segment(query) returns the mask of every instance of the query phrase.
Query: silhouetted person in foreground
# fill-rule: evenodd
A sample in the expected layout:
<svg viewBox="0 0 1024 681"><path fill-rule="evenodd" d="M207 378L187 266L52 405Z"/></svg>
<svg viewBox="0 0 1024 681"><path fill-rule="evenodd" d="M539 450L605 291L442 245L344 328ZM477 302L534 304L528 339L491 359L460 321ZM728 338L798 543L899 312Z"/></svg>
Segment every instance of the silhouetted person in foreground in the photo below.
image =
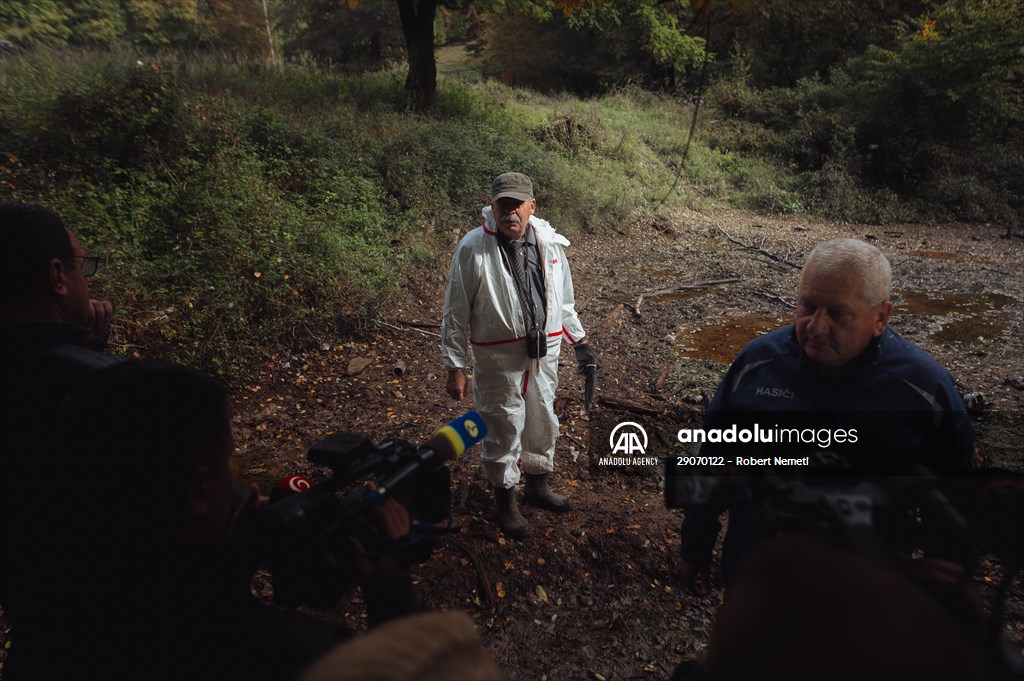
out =
<svg viewBox="0 0 1024 681"><path fill-rule="evenodd" d="M52 542L53 525L65 522L56 512L46 491L61 461L41 446L56 426L56 408L67 391L87 375L122 360L102 352L109 332L111 303L90 298L88 279L97 273L100 258L90 255L58 216L42 207L0 202L0 439L0 538L0 601L11 624L14 647L5 673L9 679L17 675L18 661L33 653L28 649L37 644L40 658L54 653L43 643L47 629L38 616L54 605L48 587L65 554ZM67 452L73 452L75 443L70 443Z"/></svg>
<svg viewBox="0 0 1024 681"><path fill-rule="evenodd" d="M233 446L226 393L216 381L196 371L169 363L127 362L98 372L70 392L61 409L53 448L72 447L74 454L41 491L49 496L64 519L53 536L66 553L65 570L56 573L52 588L54 609L44 614L48 626L46 646L60 654L26 660L25 675L41 678L212 678L293 679L327 652L337 668L395 669L394 647L417 633L433 645L420 651L405 650L397 674L378 678L425 678L432 665L460 663L467 678L498 678L499 674L465 614L428 614L406 617L418 613L407 569L387 569L366 560L360 578L371 624L388 622L390 628L377 635L372 628L356 648L334 648L351 638L346 628L259 602L249 590L255 564L232 538L234 522L258 502L254 493L238 508L229 461ZM390 497L374 510L373 521L387 539L398 540L410 530L409 515Z"/></svg>
<svg viewBox="0 0 1024 681"><path fill-rule="evenodd" d="M972 624L957 621L904 574L848 551L837 549L807 537L780 537L753 548L716 619L709 646L702 662L705 681L788 679L796 680L933 679L986 679L991 677L979 647L974 644L968 634Z"/></svg>
<svg viewBox="0 0 1024 681"><path fill-rule="evenodd" d="M25 381L16 395L11 387L4 390L4 403L23 416L30 410L18 408L33 399L44 398L52 401L42 406L51 407L75 379L93 370L106 366L118 360L102 353L109 333L112 311L111 303L90 298L88 279L97 273L100 262L99 256L88 255L76 237L57 215L41 207L14 203L0 203L0 339L6 382Z"/></svg>

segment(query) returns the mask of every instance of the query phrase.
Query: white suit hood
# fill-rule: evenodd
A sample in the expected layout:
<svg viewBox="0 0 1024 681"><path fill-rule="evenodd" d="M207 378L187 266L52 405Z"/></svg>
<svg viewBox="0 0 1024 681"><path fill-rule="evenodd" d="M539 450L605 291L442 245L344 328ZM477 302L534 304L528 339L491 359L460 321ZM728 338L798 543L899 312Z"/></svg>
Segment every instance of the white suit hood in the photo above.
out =
<svg viewBox="0 0 1024 681"><path fill-rule="evenodd" d="M549 222L534 215L529 218L529 223L533 226L539 241L551 241L565 247L570 245L570 241L560 234L556 232ZM482 214L484 221L484 225L490 232L497 232L497 225L494 219L491 205L485 205L482 210Z"/></svg>

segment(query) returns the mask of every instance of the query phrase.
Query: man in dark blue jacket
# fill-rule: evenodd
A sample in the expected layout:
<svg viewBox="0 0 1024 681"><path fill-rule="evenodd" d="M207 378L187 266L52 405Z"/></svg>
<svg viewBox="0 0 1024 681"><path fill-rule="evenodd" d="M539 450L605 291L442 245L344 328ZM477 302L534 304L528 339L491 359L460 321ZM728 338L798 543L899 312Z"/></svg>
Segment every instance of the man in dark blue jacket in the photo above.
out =
<svg viewBox="0 0 1024 681"><path fill-rule="evenodd" d="M799 284L795 323L755 339L742 350L721 382L705 416L704 432L738 423L776 432L775 442L732 451L762 452L764 456L803 456L816 449L847 453L854 463L875 470L896 470L902 465L920 462L935 472L948 474L969 470L975 434L952 378L933 358L888 326L891 310L891 267L885 256L874 246L856 239L837 239L819 244L807 258ZM707 566L720 528L718 517L721 508L704 505L687 507L681 530L681 575L690 585ZM727 584L735 577L739 560L753 541L754 519L749 509L732 508L723 554L723 571ZM779 427L798 429L806 436L779 442Z"/></svg>

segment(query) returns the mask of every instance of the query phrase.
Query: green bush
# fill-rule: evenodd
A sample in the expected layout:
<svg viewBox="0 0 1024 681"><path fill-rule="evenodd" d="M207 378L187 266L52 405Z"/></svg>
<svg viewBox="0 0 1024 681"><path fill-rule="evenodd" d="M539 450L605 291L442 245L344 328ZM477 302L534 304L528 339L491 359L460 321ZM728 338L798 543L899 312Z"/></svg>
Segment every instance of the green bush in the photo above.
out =
<svg viewBox="0 0 1024 681"><path fill-rule="evenodd" d="M96 281L97 294L112 299L118 310L117 349L125 353L174 358L233 378L262 356L287 347L300 347L363 326L398 293L404 254L390 252L391 232L400 221L373 171L380 144L348 115L297 120L285 111L250 104L241 99L200 94L164 69L118 67L116 63L53 82L34 78L39 68L26 59L22 82L34 81L36 88L16 104L0 107L0 128L11 133L3 151L6 182L2 198L40 203L56 210L95 252L105 255L106 265Z"/></svg>
<svg viewBox="0 0 1024 681"><path fill-rule="evenodd" d="M736 59L733 73L722 78L708 91L713 123L707 127L709 146L743 156L747 165L756 157L795 187L801 200L789 202L786 187L762 176L752 184L749 172L722 169L740 195L732 200L763 211L803 206L841 219L870 221L951 219L1017 222L1024 213L1019 180L1024 174L1024 97L1020 86L1024 67L1024 27L1016 2L998 0L988 3L942 3L916 22L902 26L893 49L871 48L834 68L827 79L817 77L800 80L795 88L752 88L742 58Z"/></svg>
<svg viewBox="0 0 1024 681"><path fill-rule="evenodd" d="M808 97L820 108L834 112L853 132L857 157L850 167L869 183L884 184L903 197L917 197L922 216L938 213L964 220L1001 219L1024 215L1019 190L1008 190L1001 176L1020 177L1024 166L1024 98L1021 94L1021 79L1024 72L1024 22L1020 21L1019 4L1010 0L981 3L945 2L902 30L896 47L891 50L872 48L834 71L831 85ZM1002 173L990 173L993 156L1001 160Z"/></svg>
<svg viewBox="0 0 1024 681"><path fill-rule="evenodd" d="M512 167L530 173L526 157L527 149L521 149L514 139L480 125L464 125L456 122L438 121L411 127L384 147L380 160L380 171L385 188L397 201L400 208L412 214L412 220L430 232L477 223L480 209L488 200L490 179Z"/></svg>
<svg viewBox="0 0 1024 681"><path fill-rule="evenodd" d="M516 169L533 176L542 216L570 237L620 230L669 201L696 204L714 199L771 212L813 211L850 221L965 219L1011 221L1020 217L1024 182L1020 91L1006 86L1019 78L1021 57L993 32L1002 0L979 7L941 9L940 36L918 41L929 24L906 29L897 50L874 50L821 78L803 80L794 88L753 89L741 66L710 88L692 140L688 130L695 104L625 86L587 102L488 82L472 84L441 79L436 114L427 118L407 112L401 70L346 75L292 63L282 68L164 55L144 60L129 52L30 52L0 62L4 91L18 94L0 98L0 198L40 203L55 209L107 264L96 279L97 293L114 301L118 311L115 338L122 353L185 360L235 379L260 358L363 329L391 312L424 273L444 260L456 237L477 224L494 175ZM961 79L946 93L926 71L944 69ZM968 39L981 41L977 55L965 55ZM970 69L944 63L945 58L968 60Z"/></svg>
<svg viewBox="0 0 1024 681"><path fill-rule="evenodd" d="M40 154L48 163L84 165L114 162L120 167L134 167L163 161L169 156L174 156L186 142L191 122L183 110L182 94L175 79L147 66L110 66L101 72L81 81L58 95L41 130Z"/></svg>

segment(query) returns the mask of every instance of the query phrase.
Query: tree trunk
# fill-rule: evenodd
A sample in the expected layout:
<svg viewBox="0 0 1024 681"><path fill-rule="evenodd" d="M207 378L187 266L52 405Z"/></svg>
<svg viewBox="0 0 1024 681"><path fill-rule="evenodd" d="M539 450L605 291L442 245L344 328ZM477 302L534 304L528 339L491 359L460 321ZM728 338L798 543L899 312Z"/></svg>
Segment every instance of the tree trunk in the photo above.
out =
<svg viewBox="0 0 1024 681"><path fill-rule="evenodd" d="M262 0L262 8L269 48L271 66L277 67L276 57L273 40L267 5L267 0Z"/></svg>
<svg viewBox="0 0 1024 681"><path fill-rule="evenodd" d="M408 56L408 74L405 86L410 95L414 112L423 113L433 110L436 100L436 64L434 52L434 22L437 6L437 0L397 0Z"/></svg>

